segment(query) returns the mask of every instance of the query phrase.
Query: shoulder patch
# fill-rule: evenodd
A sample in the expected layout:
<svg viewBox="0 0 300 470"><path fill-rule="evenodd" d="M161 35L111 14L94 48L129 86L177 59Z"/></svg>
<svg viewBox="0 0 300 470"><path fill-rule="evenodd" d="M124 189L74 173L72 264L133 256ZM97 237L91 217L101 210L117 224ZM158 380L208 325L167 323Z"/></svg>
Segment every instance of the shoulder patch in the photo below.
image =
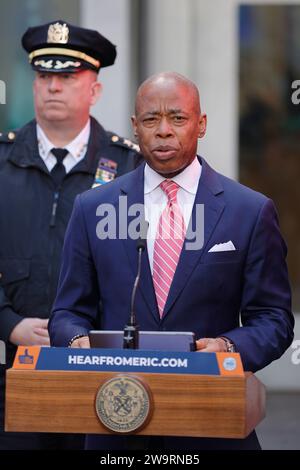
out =
<svg viewBox="0 0 300 470"><path fill-rule="evenodd" d="M0 132L0 142L11 143L13 143L15 141L16 135L17 135L15 131L9 131L4 133Z"/></svg>
<svg viewBox="0 0 300 470"><path fill-rule="evenodd" d="M133 142L129 139L121 137L116 134L112 134L110 138L112 144L121 146L137 152L141 152L140 151L139 145Z"/></svg>

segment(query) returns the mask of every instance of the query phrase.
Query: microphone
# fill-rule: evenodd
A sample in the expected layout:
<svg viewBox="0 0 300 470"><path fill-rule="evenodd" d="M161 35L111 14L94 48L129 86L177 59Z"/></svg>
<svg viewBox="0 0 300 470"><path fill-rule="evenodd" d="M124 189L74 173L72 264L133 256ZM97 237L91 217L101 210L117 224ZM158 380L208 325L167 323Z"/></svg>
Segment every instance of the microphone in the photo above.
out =
<svg viewBox="0 0 300 470"><path fill-rule="evenodd" d="M135 280L131 297L131 305L129 321L127 325L125 326L123 336L123 349L139 349L139 327L137 323L135 311L135 301L137 290L139 284L141 271L141 267L142 253L145 250L147 241L147 235L149 224L145 219L141 224L140 236L137 241L136 247L138 251L138 266L137 275Z"/></svg>

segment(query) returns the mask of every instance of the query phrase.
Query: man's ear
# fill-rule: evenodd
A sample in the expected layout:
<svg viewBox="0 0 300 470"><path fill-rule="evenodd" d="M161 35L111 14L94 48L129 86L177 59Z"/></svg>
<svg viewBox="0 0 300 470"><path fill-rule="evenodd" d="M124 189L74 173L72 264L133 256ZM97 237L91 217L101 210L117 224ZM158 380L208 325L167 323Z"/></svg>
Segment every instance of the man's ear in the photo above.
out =
<svg viewBox="0 0 300 470"><path fill-rule="evenodd" d="M33 94L37 93L36 92L37 84L37 80L36 75L33 80L32 85Z"/></svg>
<svg viewBox="0 0 300 470"><path fill-rule="evenodd" d="M207 115L205 114L201 114L199 121L199 136L197 137L201 138L204 137L205 133L206 133L207 121Z"/></svg>
<svg viewBox="0 0 300 470"><path fill-rule="evenodd" d="M102 91L102 85L100 82L96 81L92 83L91 88L91 105L94 105L98 100L101 95Z"/></svg>
<svg viewBox="0 0 300 470"><path fill-rule="evenodd" d="M135 138L138 139L137 128L137 120L135 115L132 115L131 117L131 121L134 134Z"/></svg>

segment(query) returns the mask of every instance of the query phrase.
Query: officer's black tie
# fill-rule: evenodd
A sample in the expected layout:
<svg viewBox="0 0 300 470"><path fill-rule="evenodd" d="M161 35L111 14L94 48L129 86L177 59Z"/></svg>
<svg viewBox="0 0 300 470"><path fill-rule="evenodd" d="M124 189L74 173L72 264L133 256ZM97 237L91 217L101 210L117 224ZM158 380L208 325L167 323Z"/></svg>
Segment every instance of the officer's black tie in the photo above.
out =
<svg viewBox="0 0 300 470"><path fill-rule="evenodd" d="M52 148L51 152L56 158L57 162L53 168L51 172L51 174L55 182L57 187L60 187L63 180L66 174L65 168L62 162L67 154L69 153L67 149L61 148Z"/></svg>

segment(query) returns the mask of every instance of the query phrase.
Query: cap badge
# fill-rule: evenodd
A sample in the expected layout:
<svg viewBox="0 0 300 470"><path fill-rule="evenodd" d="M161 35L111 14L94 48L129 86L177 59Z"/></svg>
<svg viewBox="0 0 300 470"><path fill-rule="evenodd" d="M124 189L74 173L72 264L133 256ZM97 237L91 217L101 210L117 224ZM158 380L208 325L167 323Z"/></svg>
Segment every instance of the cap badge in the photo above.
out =
<svg viewBox="0 0 300 470"><path fill-rule="evenodd" d="M65 44L68 42L69 36L69 29L66 23L62 24L58 23L52 24L50 25L48 29L47 43L58 43Z"/></svg>

